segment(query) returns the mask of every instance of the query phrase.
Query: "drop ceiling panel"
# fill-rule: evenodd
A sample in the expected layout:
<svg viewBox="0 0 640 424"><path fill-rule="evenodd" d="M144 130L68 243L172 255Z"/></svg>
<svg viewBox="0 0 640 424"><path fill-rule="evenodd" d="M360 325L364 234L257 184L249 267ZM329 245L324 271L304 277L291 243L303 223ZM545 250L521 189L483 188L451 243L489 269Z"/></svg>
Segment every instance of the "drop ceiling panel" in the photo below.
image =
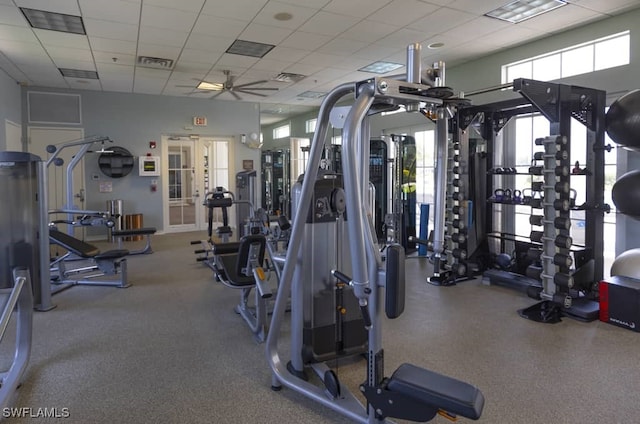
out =
<svg viewBox="0 0 640 424"><path fill-rule="evenodd" d="M147 26L184 32L190 32L194 25L198 16L197 13L165 8L161 7L149 6L145 4L142 9L141 19L140 23L143 27Z"/></svg>
<svg viewBox="0 0 640 424"><path fill-rule="evenodd" d="M284 3L313 8L320 9L326 5L332 0L279 0L280 3Z"/></svg>
<svg viewBox="0 0 640 424"><path fill-rule="evenodd" d="M205 35L192 33L189 37L185 45L185 49L195 50L205 52L221 53L226 51L233 42L235 38L217 37L213 37Z"/></svg>
<svg viewBox="0 0 640 424"><path fill-rule="evenodd" d="M216 63L216 67L223 67L227 66L232 67L249 68L253 65L259 60L258 58L238 55L225 53L220 58Z"/></svg>
<svg viewBox="0 0 640 424"><path fill-rule="evenodd" d="M183 48L190 33L183 31L178 31L167 29L163 29L152 27L142 26L140 30L139 41L141 43L150 43L161 44L169 46Z"/></svg>
<svg viewBox="0 0 640 424"><path fill-rule="evenodd" d="M251 69L259 71L271 71L274 75L281 72L288 67L294 64L294 62L290 62L279 60L274 60L263 58L254 64Z"/></svg>
<svg viewBox="0 0 640 424"><path fill-rule="evenodd" d="M99 37L89 37L89 43L93 51L116 53L117 54L125 54L135 56L136 50L136 44L128 42L123 40L119 40L107 39Z"/></svg>
<svg viewBox="0 0 640 424"><path fill-rule="evenodd" d="M478 15L482 15L511 2L508 0L484 0L480 1L476 0L455 0L450 2L448 6L450 8Z"/></svg>
<svg viewBox="0 0 640 424"><path fill-rule="evenodd" d="M325 35L334 36L349 29L352 26L356 24L359 20L358 18L320 11L316 14L298 29L301 31L317 34L321 34Z"/></svg>
<svg viewBox="0 0 640 424"><path fill-rule="evenodd" d="M325 44L334 37L326 35L314 34L306 32L300 31L296 31L281 43L281 46L302 49L310 50L314 50Z"/></svg>
<svg viewBox="0 0 640 424"><path fill-rule="evenodd" d="M266 44L278 44L288 37L293 31L289 29L252 23L240 34L239 39L258 42Z"/></svg>
<svg viewBox="0 0 640 424"><path fill-rule="evenodd" d="M30 42L30 43L39 44L39 41L33 32L30 28L15 27L7 25L0 25L0 40L5 41ZM0 45L1 47L4 43Z"/></svg>
<svg viewBox="0 0 640 424"><path fill-rule="evenodd" d="M82 79L69 78L65 78L66 81L69 87L73 89L86 90L91 90L98 91L102 90L102 88L100 80Z"/></svg>
<svg viewBox="0 0 640 424"><path fill-rule="evenodd" d="M347 39L338 37L318 49L317 51L322 53L326 53L340 55L349 55L353 54L359 50L369 45L369 43L365 42Z"/></svg>
<svg viewBox="0 0 640 424"><path fill-rule="evenodd" d="M351 0L347 1L343 0L334 0L324 7L324 10L329 12L351 16L360 18L364 18L368 16L390 3L392 0Z"/></svg>
<svg viewBox="0 0 640 424"><path fill-rule="evenodd" d="M439 6L422 2L417 0L393 0L393 1L366 18L370 20L400 26L405 26L423 17L428 14L433 12L439 8Z"/></svg>
<svg viewBox="0 0 640 424"><path fill-rule="evenodd" d="M212 63L211 64L196 62L189 61L185 60L184 61L182 57L177 63L174 68L173 75L179 75L183 73L195 74L199 75L200 78L204 75L211 69Z"/></svg>
<svg viewBox="0 0 640 424"><path fill-rule="evenodd" d="M9 25L18 26L29 27L28 23L18 8L7 5L0 5L0 24L5 24Z"/></svg>
<svg viewBox="0 0 640 424"><path fill-rule="evenodd" d="M146 56L176 60L180 53L181 49L177 47L166 46L148 43L140 43L137 52L138 56Z"/></svg>
<svg viewBox="0 0 640 424"><path fill-rule="evenodd" d="M574 0L570 2L578 6L583 7L595 11L602 13L610 14L631 8L639 7L640 1L636 0L609 0L605 1L599 0Z"/></svg>
<svg viewBox="0 0 640 424"><path fill-rule="evenodd" d="M75 0L49 0L45 1L39 0L16 0L15 2L18 7L24 7L38 10L42 10L72 15L80 16L80 11L78 7L78 2Z"/></svg>
<svg viewBox="0 0 640 424"><path fill-rule="evenodd" d="M118 53L97 51L95 49L93 52L94 61L97 63L114 63L127 66L135 66L136 62L136 56ZM116 59L114 62L114 58Z"/></svg>
<svg viewBox="0 0 640 424"><path fill-rule="evenodd" d="M317 65L305 64L298 62L284 69L284 72L290 73L294 73L303 75L307 76L319 71L326 66L321 65Z"/></svg>
<svg viewBox="0 0 640 424"><path fill-rule="evenodd" d="M140 5L136 3L120 0L98 1L92 0L78 0L82 13L83 17L136 25L140 22Z"/></svg>
<svg viewBox="0 0 640 424"><path fill-rule="evenodd" d="M379 40L374 44L383 46L387 47L406 46L413 43L417 43L428 38L430 34L425 32L408 29L401 29Z"/></svg>
<svg viewBox="0 0 640 424"><path fill-rule="evenodd" d="M184 11L199 12L206 0L178 0L180 1L172 0L144 0L145 7L147 5L163 7L176 9Z"/></svg>
<svg viewBox="0 0 640 424"><path fill-rule="evenodd" d="M136 93L147 94L153 94L157 95L161 94L165 84L164 80L149 78L138 78L136 75L133 86Z"/></svg>
<svg viewBox="0 0 640 424"><path fill-rule="evenodd" d="M109 76L103 77L101 74L101 85L105 91L120 92L124 92L128 93L133 92L133 79L110 78Z"/></svg>
<svg viewBox="0 0 640 424"><path fill-rule="evenodd" d="M89 18L84 18L85 27L88 37L97 37L109 39L132 41L137 41L138 33L138 26L136 25Z"/></svg>
<svg viewBox="0 0 640 424"><path fill-rule="evenodd" d="M360 58L369 60L373 62L380 59L380 58L388 56L398 52L399 50L403 50L396 47L388 47L377 45L370 45L354 53L354 56Z"/></svg>
<svg viewBox="0 0 640 424"><path fill-rule="evenodd" d="M366 20L359 22L340 35L341 37L369 43L372 43L400 29L400 26Z"/></svg>
<svg viewBox="0 0 640 424"><path fill-rule="evenodd" d="M276 1L269 1L265 6L255 17L253 22L265 25L273 26L295 30L303 24L310 18L320 10L317 8L302 7L298 5L289 4ZM277 20L274 16L279 13L288 13L292 15L291 19L287 20Z"/></svg>
<svg viewBox="0 0 640 424"><path fill-rule="evenodd" d="M180 57L179 62L183 61L190 62L195 62L203 64L207 64L210 68L221 57L223 53L221 52L216 53L212 52L204 52L199 50L193 49L183 49Z"/></svg>
<svg viewBox="0 0 640 424"><path fill-rule="evenodd" d="M205 4L202 10L202 13L208 14L221 17L231 18L248 21L252 20L256 14L260 11L267 2L266 0L235 0L231 1L217 1L213 2L209 1Z"/></svg>
<svg viewBox="0 0 640 424"><path fill-rule="evenodd" d="M309 50L298 49L276 46L261 60L267 59L274 60L281 60L289 62L296 62L303 58L312 52Z"/></svg>
<svg viewBox="0 0 640 424"><path fill-rule="evenodd" d="M230 18L223 18L211 15L201 14L197 20L192 32L192 33L234 39L247 27L248 22Z"/></svg>
<svg viewBox="0 0 640 424"><path fill-rule="evenodd" d="M33 29L35 34L45 48L54 47L64 47L74 49L89 49L89 45L87 37L83 35L60 32L40 29Z"/></svg>
<svg viewBox="0 0 640 424"><path fill-rule="evenodd" d="M97 72L102 80L105 75L109 75L111 79L118 77L124 79L133 79L134 75L135 68L132 66L128 66L123 64L111 63L97 63L96 66Z"/></svg>
<svg viewBox="0 0 640 424"><path fill-rule="evenodd" d="M454 28L474 19L476 15L448 8L442 8L414 22L407 27L409 28L427 32L433 34L443 32L452 28ZM465 30L464 26L459 29Z"/></svg>
<svg viewBox="0 0 640 424"><path fill-rule="evenodd" d="M59 68L75 69L82 70L91 71L95 71L96 69L95 65L93 61L87 61L61 57L59 58L53 58L55 65Z"/></svg>
<svg viewBox="0 0 640 424"><path fill-rule="evenodd" d="M537 16L520 23L519 25L533 29L537 29L546 32L551 32L564 30L576 23L586 21L597 18L600 14L591 10L569 4L553 11L555 13L548 13Z"/></svg>
<svg viewBox="0 0 640 424"><path fill-rule="evenodd" d="M164 84L168 79L171 73L170 71L158 69L144 68L139 66L135 68L135 74L136 82L141 79L145 78L157 80L162 80Z"/></svg>
<svg viewBox="0 0 640 424"><path fill-rule="evenodd" d="M47 51L50 57L57 63L62 60L69 60L89 62L93 62L93 58L90 49L73 49L62 47L55 47L49 47Z"/></svg>

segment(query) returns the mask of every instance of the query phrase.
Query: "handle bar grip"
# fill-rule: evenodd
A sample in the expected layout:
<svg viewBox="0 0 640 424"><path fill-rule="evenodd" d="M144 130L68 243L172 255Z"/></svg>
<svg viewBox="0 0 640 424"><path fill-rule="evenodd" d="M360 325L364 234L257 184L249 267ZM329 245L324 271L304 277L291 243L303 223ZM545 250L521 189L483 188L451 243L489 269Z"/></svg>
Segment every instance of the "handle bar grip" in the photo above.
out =
<svg viewBox="0 0 640 424"><path fill-rule="evenodd" d="M361 313L364 323L365 329L369 330L372 326L372 323L367 304L364 305L360 304L360 309Z"/></svg>
<svg viewBox="0 0 640 424"><path fill-rule="evenodd" d="M331 272L334 277L339 280L345 284L349 284L352 278L343 273L337 270L332 270Z"/></svg>
<svg viewBox="0 0 640 424"><path fill-rule="evenodd" d="M413 242L427 246L431 244L432 243L428 240L419 238L413 236L409 236L408 239L408 241Z"/></svg>

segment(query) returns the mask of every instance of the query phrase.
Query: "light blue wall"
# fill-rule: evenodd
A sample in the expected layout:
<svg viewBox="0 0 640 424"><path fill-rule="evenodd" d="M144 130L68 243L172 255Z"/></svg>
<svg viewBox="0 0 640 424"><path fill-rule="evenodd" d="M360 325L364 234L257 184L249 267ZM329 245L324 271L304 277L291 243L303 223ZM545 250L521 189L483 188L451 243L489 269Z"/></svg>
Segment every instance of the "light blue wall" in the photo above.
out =
<svg viewBox="0 0 640 424"><path fill-rule="evenodd" d="M259 108L257 103L217 101L177 97L89 91L63 91L37 87L34 91L77 93L81 95L82 119L85 136L98 135L107 136L114 141L113 145L124 147L135 156L143 156L148 153L161 156L161 135L180 135L197 134L204 136L234 137L233 152L235 161L233 173L242 169L242 159L253 159L255 168L259 167L259 151L250 149L240 143L240 134L259 133ZM120 199L124 201L125 213L143 213L145 225L163 229L163 212L162 183L165 176L158 177L158 192L150 192L151 177L139 177L137 168L124 178L108 178L98 168L98 155L87 154L85 158L87 200L86 208L104 210L107 200ZM193 116L206 116L208 122L206 127L192 127ZM112 193L99 193L100 181L111 181L113 186ZM156 150L149 149L149 141L157 141ZM99 180L91 179L96 174Z"/></svg>
<svg viewBox="0 0 640 424"><path fill-rule="evenodd" d="M20 106L21 102L20 87L15 81L2 71L0 69L0 151L4 151L7 147L6 140L6 134L5 123L7 119L15 123L20 124L22 123L21 110Z"/></svg>

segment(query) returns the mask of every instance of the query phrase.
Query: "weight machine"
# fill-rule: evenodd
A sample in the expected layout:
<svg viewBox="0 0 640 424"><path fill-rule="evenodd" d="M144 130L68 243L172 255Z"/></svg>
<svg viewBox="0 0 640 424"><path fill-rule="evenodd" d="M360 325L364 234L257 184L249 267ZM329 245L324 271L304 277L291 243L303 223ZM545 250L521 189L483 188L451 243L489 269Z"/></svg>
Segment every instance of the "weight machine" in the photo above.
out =
<svg viewBox="0 0 640 424"><path fill-rule="evenodd" d="M386 267L382 260L369 215L369 168L361 158L369 157L369 114L403 104L410 110L433 109L438 119L437 137L442 147L447 148L447 129L448 109L458 104L458 99L435 97L451 90L444 90L444 64L440 63L423 77L420 67L420 44L412 44L407 49L407 79L378 77L354 83L340 85L325 96L320 109L307 167L300 191L299 208L295 214L289 244L266 343L267 359L273 373L272 386L275 391L285 386L357 422L366 423L383 423L390 417L425 422L439 413L446 416L459 415L473 419L480 418L485 399L478 389L468 384L410 364L403 364L388 378L384 376L382 340L382 291L385 291L385 312L388 318L397 318L404 311L404 252L401 246L391 245L386 248ZM312 199L328 128L329 115L338 101L349 94L355 94L355 99L345 120L343 131L342 163L347 220L348 246L342 246L350 251L352 277L338 270L331 271L338 282L349 286L356 298L367 334L367 376L360 388L367 401L366 407L350 392L341 386L336 374L324 362L310 365L323 384L317 386L297 373L289 372L278 350L278 341L285 315L286 305L292 290L301 290L306 278L300 271L298 257L301 253L308 214L315 212L320 205ZM434 243L434 261L439 265L443 248L444 224L444 202L437 203ZM303 306L292 296L291 307L291 334L303 331L299 309ZM446 179L440 174L436 186L441 195L435 197L443 200ZM302 352L291 351L294 358Z"/></svg>

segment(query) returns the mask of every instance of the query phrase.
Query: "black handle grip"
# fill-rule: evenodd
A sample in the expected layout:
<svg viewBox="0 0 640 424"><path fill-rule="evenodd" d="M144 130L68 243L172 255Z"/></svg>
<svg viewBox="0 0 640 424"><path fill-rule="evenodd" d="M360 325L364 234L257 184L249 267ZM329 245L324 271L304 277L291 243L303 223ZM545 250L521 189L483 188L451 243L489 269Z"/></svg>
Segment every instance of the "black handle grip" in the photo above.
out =
<svg viewBox="0 0 640 424"><path fill-rule="evenodd" d="M345 284L349 284L351 280L351 278L343 273L337 270L332 270L331 272L334 277L339 280Z"/></svg>
<svg viewBox="0 0 640 424"><path fill-rule="evenodd" d="M371 328L372 324L371 318L369 313L368 306L366 305L360 305L361 314L364 322L365 327L367 330Z"/></svg>
<svg viewBox="0 0 640 424"><path fill-rule="evenodd" d="M408 239L408 241L413 242L427 246L428 246L432 243L428 240L419 238L413 236L409 236Z"/></svg>

